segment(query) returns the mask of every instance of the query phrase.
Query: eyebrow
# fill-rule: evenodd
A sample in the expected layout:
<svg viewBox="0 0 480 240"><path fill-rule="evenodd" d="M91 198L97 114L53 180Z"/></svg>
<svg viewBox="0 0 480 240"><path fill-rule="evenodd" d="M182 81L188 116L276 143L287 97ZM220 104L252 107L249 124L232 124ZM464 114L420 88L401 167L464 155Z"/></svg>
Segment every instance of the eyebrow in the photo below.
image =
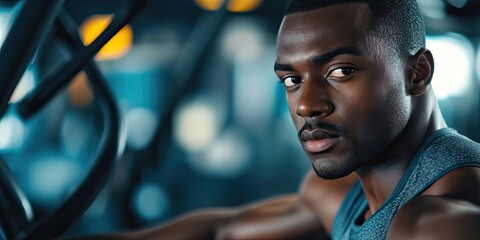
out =
<svg viewBox="0 0 480 240"><path fill-rule="evenodd" d="M358 49L351 47L341 47L326 53L319 55L313 56L310 60L312 63L317 65L330 60L340 55L347 55L362 56L362 54ZM283 64L275 62L274 67L274 71L294 71L294 67L292 65L288 64Z"/></svg>

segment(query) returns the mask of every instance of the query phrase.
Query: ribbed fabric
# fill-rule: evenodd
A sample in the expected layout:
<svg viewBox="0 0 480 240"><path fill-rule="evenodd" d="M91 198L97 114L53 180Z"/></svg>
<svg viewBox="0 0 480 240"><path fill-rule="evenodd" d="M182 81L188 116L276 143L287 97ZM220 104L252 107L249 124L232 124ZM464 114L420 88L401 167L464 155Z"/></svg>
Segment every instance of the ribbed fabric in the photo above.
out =
<svg viewBox="0 0 480 240"><path fill-rule="evenodd" d="M368 206L367 201L360 183L357 181L347 195L338 212L333 225L332 234L332 240L378 240L385 239L392 219L397 210L410 200L421 193L432 184L447 173L455 169L462 167L480 167L480 144L473 141L459 134L453 129L446 128L434 132L420 148L392 193L378 210L364 222L360 225L355 223L357 219L361 219Z"/></svg>

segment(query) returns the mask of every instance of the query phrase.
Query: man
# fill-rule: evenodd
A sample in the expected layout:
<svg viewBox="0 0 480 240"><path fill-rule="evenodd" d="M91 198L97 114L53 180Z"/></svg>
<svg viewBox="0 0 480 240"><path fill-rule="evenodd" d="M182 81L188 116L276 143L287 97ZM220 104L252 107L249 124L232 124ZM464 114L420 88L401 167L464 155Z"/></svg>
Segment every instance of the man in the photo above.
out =
<svg viewBox="0 0 480 240"><path fill-rule="evenodd" d="M425 35L422 17L415 0L336 0L293 0L289 5L279 31L275 72L285 85L288 104L292 119L299 133L299 139L314 169L305 179L297 195L281 197L238 209L207 210L185 216L163 226L134 233L110 235L111 238L131 239L298 239L322 232L334 239L479 239L480 232L480 145L447 128L430 85L434 68L432 53L425 48Z"/></svg>

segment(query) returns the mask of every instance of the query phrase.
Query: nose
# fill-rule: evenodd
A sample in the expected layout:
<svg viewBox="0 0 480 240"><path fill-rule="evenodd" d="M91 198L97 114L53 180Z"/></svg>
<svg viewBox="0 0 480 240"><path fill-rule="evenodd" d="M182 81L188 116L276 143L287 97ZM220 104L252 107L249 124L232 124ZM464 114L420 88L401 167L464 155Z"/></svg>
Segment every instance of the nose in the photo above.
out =
<svg viewBox="0 0 480 240"><path fill-rule="evenodd" d="M301 95L297 105L297 115L305 118L308 117L325 117L331 114L334 110L334 106L330 99L327 88L326 84L322 84L317 82L311 82L305 81Z"/></svg>

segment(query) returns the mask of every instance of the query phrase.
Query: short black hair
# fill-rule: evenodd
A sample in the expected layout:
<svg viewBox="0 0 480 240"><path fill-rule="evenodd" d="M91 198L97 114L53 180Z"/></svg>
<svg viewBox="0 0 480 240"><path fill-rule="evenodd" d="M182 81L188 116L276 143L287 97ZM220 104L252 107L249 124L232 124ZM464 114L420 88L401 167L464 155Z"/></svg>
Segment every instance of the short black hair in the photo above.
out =
<svg viewBox="0 0 480 240"><path fill-rule="evenodd" d="M371 33L376 37L385 40L387 44L401 56L405 54L414 55L421 49L425 47L425 26L423 17L416 0L291 0L287 6L285 12L285 16L296 13L309 11L333 5L349 3L365 3L368 5L372 15L370 26Z"/></svg>

